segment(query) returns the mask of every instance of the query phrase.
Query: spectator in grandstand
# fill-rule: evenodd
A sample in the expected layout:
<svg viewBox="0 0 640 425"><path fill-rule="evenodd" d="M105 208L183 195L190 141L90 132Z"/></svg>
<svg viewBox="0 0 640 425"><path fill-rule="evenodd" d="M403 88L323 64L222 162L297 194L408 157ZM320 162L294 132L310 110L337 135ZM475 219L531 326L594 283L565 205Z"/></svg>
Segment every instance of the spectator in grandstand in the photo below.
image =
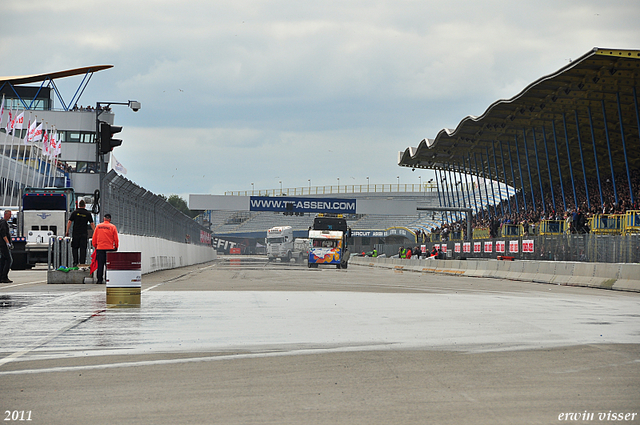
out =
<svg viewBox="0 0 640 425"><path fill-rule="evenodd" d="M97 283L102 285L103 281L107 254L108 251L117 251L119 244L117 229L111 222L111 214L105 214L103 222L97 225L95 228L92 240L92 244L96 250L97 272Z"/></svg>

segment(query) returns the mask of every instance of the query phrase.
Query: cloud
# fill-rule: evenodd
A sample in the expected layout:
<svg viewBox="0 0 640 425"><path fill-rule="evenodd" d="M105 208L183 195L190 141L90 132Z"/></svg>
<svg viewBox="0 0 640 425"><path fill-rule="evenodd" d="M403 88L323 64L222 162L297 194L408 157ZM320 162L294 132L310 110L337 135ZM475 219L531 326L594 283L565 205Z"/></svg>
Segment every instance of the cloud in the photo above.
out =
<svg viewBox="0 0 640 425"><path fill-rule="evenodd" d="M632 2L482 1L425 1L403 0L367 2L353 0L317 2L249 0L240 2L195 0L187 3L170 0L151 1L37 0L4 5L0 53L5 60L0 63L1 75L33 74L95 64L113 64L115 68L95 74L79 104L136 99L143 105L136 115L124 108L116 110L116 123L124 126L123 143L116 155L129 171L128 177L151 190L161 193L213 192L255 187L304 186L311 177L313 184L331 184L348 175L365 182L366 176L388 182L417 180L417 174L396 166L397 153L444 128L454 127L467 115L481 115L496 99L513 97L532 81L553 72L595 46L638 48L640 6ZM62 80L56 83L70 98L79 82ZM33 25L24 30L27 22L48 23Z"/></svg>

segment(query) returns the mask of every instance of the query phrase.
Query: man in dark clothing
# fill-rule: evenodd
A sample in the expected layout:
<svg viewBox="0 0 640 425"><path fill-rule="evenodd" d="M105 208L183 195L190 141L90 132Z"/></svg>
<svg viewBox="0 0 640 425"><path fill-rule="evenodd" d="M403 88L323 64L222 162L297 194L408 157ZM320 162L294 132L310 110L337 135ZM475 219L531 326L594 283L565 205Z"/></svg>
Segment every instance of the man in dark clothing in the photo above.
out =
<svg viewBox="0 0 640 425"><path fill-rule="evenodd" d="M88 235L87 226L90 222L93 231L96 228L91 215L86 209L86 205L84 200L79 200L79 206L70 216L67 225L65 236L68 236L71 225L73 223L72 241L71 243L74 267L80 264L86 264L86 258Z"/></svg>
<svg viewBox="0 0 640 425"><path fill-rule="evenodd" d="M10 251L13 247L11 235L8 222L11 218L11 211L6 210L2 219L0 219L0 283L13 283L8 277L8 274L13 261L12 256Z"/></svg>

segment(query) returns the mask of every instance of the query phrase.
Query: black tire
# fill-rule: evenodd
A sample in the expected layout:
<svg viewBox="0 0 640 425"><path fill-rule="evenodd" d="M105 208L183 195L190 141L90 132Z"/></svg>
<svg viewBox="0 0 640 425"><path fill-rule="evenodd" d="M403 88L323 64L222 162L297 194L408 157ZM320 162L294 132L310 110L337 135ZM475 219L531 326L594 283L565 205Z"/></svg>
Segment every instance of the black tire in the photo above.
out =
<svg viewBox="0 0 640 425"><path fill-rule="evenodd" d="M343 269L347 269L348 265L348 263L343 263L342 266Z"/></svg>

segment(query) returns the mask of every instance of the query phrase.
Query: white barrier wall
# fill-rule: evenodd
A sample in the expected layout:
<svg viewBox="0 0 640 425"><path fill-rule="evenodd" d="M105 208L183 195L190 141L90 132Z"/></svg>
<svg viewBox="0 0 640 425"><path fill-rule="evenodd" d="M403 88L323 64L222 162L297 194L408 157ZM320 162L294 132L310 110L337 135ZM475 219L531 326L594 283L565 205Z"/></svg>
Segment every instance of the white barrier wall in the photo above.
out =
<svg viewBox="0 0 640 425"><path fill-rule="evenodd" d="M440 260L356 257L351 256L349 263L364 266L389 268L426 273L436 273L474 277L494 278L525 281L571 286L584 286L609 289L640 292L640 264L633 263L598 263L547 261L532 261L464 260Z"/></svg>
<svg viewBox="0 0 640 425"><path fill-rule="evenodd" d="M120 243L119 251L138 251L142 253L142 273L145 274L160 270L180 267L212 261L217 258L217 252L210 246L206 246L174 242L159 238L122 234L118 234Z"/></svg>

